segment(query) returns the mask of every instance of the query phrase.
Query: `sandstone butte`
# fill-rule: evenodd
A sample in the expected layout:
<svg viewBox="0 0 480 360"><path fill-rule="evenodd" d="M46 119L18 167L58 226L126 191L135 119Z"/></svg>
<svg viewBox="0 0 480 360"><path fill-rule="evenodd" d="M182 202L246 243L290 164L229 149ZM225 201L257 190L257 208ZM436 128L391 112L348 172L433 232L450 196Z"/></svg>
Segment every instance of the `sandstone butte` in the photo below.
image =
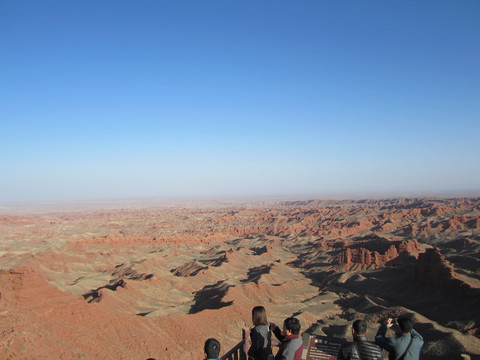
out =
<svg viewBox="0 0 480 360"><path fill-rule="evenodd" d="M252 307L260 304L266 307L270 321L280 324L284 318L294 315L300 318L304 340L310 335L323 335L351 339L350 328L352 320L363 318L369 320L369 336L372 340L380 320L406 312L415 314L417 329L426 339L421 359L480 359L480 198L445 199L413 198L350 201L220 202L190 206L141 206L106 209L88 208L82 210L6 211L0 215L0 359L201 359L203 342L211 336L221 341L223 354L241 340L241 330L251 326L250 313Z"/></svg>

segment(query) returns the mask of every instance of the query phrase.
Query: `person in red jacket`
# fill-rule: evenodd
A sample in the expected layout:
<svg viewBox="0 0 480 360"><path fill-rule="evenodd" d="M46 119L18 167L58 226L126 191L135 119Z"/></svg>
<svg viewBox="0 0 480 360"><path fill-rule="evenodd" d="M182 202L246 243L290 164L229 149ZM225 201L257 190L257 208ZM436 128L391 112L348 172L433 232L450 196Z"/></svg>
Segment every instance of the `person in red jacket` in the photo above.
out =
<svg viewBox="0 0 480 360"><path fill-rule="evenodd" d="M299 334L301 326L298 318L290 317L285 319L283 325L283 331L281 331L279 327L273 323L271 323L271 328L277 339L281 342L279 350L276 356L275 355L275 360L301 360L303 349L303 342Z"/></svg>

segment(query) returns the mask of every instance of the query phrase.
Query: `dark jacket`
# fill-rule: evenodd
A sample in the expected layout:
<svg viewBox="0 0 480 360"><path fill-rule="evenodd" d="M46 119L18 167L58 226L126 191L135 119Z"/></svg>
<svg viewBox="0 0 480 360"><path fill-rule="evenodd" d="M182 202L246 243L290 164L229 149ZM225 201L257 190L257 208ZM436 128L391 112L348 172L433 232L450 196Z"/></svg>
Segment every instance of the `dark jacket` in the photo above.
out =
<svg viewBox="0 0 480 360"><path fill-rule="evenodd" d="M272 354L271 341L271 336L270 327L267 325L256 325L250 332L251 344L248 354L249 359L260 360L267 360L269 355Z"/></svg>
<svg viewBox="0 0 480 360"><path fill-rule="evenodd" d="M403 334L397 337L386 337L385 335L388 328L386 325L381 325L376 334L375 343L381 347L389 352L389 360L398 360L405 351L406 350L411 339L413 337L412 343L409 349L404 358L404 360L419 360L420 352L424 342L423 337L419 333L412 329L411 333Z"/></svg>
<svg viewBox="0 0 480 360"><path fill-rule="evenodd" d="M284 335L282 331L277 327L273 331L275 335L281 342L281 344L278 352L276 356L275 355L275 360L301 360L303 349L303 342L300 335L296 334L288 335L289 336Z"/></svg>
<svg viewBox="0 0 480 360"><path fill-rule="evenodd" d="M360 352L361 360L383 360L382 351L379 346L372 342L367 341L367 338L363 336L359 336L354 339L354 342L346 343L341 346L337 359L340 360L360 360L357 350Z"/></svg>

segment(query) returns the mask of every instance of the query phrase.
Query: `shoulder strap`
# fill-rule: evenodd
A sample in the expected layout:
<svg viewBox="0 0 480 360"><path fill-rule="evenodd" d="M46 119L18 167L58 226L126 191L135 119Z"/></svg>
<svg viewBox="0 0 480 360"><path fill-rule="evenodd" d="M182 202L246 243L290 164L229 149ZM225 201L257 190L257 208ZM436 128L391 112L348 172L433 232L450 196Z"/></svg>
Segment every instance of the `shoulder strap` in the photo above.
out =
<svg viewBox="0 0 480 360"><path fill-rule="evenodd" d="M356 341L354 341L353 344L354 347L358 356L359 360L362 360L362 358L358 347Z"/></svg>
<svg viewBox="0 0 480 360"><path fill-rule="evenodd" d="M404 352L399 358L398 360L404 360L405 357L408 351L412 344L413 340L413 335L414 334L410 333L411 337L410 341L407 347Z"/></svg>
<svg viewBox="0 0 480 360"><path fill-rule="evenodd" d="M270 324L268 327L268 331L265 339L264 340L264 348L267 348L271 347L271 333Z"/></svg>

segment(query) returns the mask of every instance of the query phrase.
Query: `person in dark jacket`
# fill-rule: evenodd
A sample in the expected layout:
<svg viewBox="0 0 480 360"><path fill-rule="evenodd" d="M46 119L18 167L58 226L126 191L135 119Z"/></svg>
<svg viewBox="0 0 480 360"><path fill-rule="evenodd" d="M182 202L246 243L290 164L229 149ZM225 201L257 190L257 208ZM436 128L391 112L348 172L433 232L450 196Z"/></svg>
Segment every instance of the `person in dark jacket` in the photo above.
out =
<svg viewBox="0 0 480 360"><path fill-rule="evenodd" d="M252 320L254 327L249 331L245 331L246 337L244 345L244 350L247 355L249 360L268 360L273 359L271 340L271 332L265 308L262 306L257 306L252 309Z"/></svg>
<svg viewBox="0 0 480 360"><path fill-rule="evenodd" d="M414 322L412 317L407 315L403 315L394 321L392 318L387 319L386 324L382 324L379 328L376 335L375 343L389 352L389 360L419 360L420 352L424 342L423 337L413 329ZM396 337L386 337L386 331L394 325L399 330Z"/></svg>
<svg viewBox="0 0 480 360"><path fill-rule="evenodd" d="M301 360L303 349L303 342L299 334L301 326L299 320L293 317L290 317L284 320L283 331L280 330L279 327L272 323L270 324L272 330L277 338L277 339L281 341L280 347L275 357L275 360Z"/></svg>
<svg viewBox="0 0 480 360"><path fill-rule="evenodd" d="M382 351L380 347L374 343L367 341L366 335L368 331L367 328L367 322L363 320L356 320L352 326L352 330L353 342L343 344L340 349L337 359L340 360L383 360Z"/></svg>

